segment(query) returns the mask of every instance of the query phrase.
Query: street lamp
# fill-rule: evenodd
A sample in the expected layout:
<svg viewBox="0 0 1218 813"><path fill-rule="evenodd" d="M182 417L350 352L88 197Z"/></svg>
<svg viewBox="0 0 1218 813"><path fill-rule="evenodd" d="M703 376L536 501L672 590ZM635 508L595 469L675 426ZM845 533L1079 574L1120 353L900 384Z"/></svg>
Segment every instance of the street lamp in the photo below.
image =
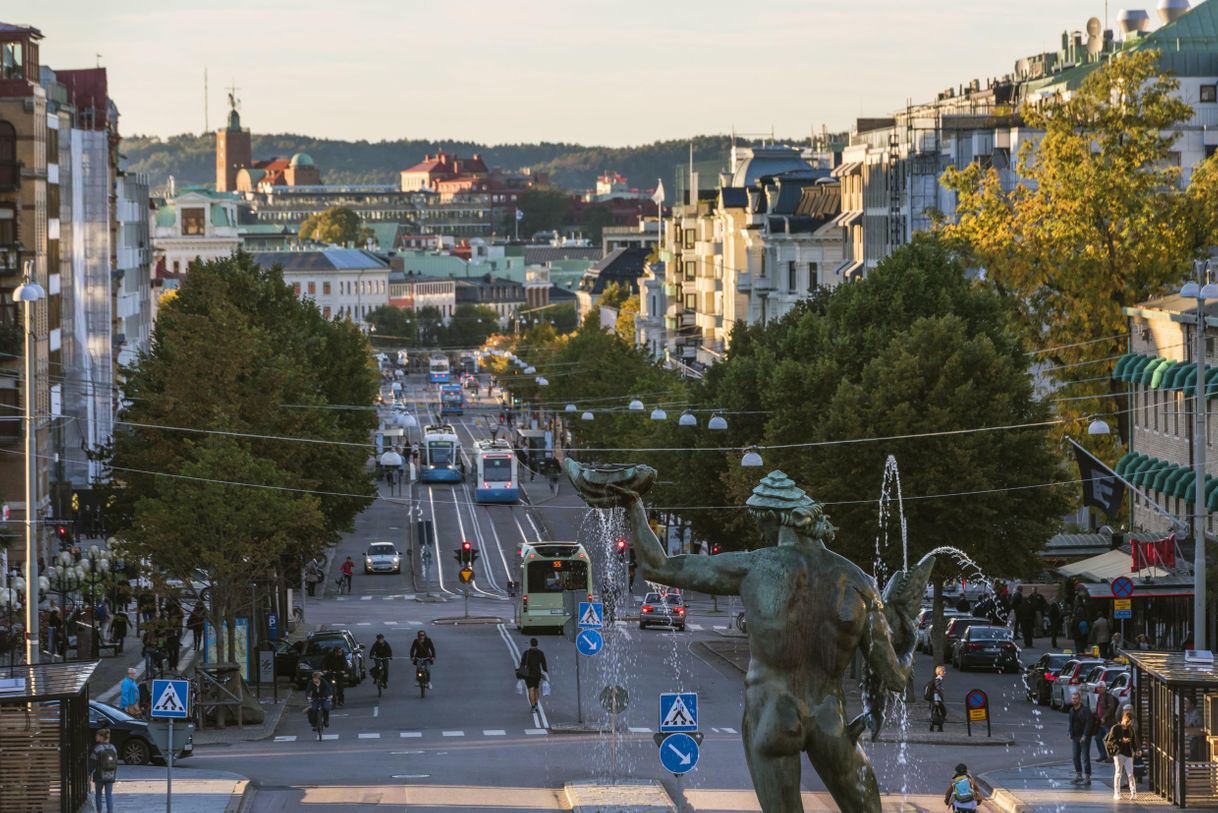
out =
<svg viewBox="0 0 1218 813"><path fill-rule="evenodd" d="M684 427L696 427L698 423L696 417L692 411L687 408L678 419L678 425Z"/></svg>
<svg viewBox="0 0 1218 813"><path fill-rule="evenodd" d="M27 574L26 579L25 612L27 665L36 665L39 659L39 627L37 590L39 585L38 552L35 537L36 471L34 412L34 361L35 345L33 331L33 312L35 304L46 296L44 289L33 279L34 261L26 261L24 282L13 291L13 301L23 303L24 367L23 381L24 419L24 447L25 463L24 490L25 554Z"/></svg>
<svg viewBox="0 0 1218 813"><path fill-rule="evenodd" d="M714 431L724 431L728 429L728 424L724 417L721 414L715 413L708 422L707 429Z"/></svg>
<svg viewBox="0 0 1218 813"><path fill-rule="evenodd" d="M653 421L665 421L667 418L667 412L658 406L651 412L650 419Z"/></svg>
<svg viewBox="0 0 1218 813"><path fill-rule="evenodd" d="M573 413L577 411L576 405L572 403L567 403L564 408L564 412L569 413Z"/></svg>
<svg viewBox="0 0 1218 813"><path fill-rule="evenodd" d="M628 407L630 411L640 412L644 410L644 403L638 398L631 400Z"/></svg>
<svg viewBox="0 0 1218 813"><path fill-rule="evenodd" d="M581 416L581 420L586 421L590 421L594 420L594 414L590 411L584 411Z"/></svg>
<svg viewBox="0 0 1218 813"><path fill-rule="evenodd" d="M756 447L750 447L742 457L740 465L743 467L760 467L764 465L764 462Z"/></svg>
<svg viewBox="0 0 1218 813"><path fill-rule="evenodd" d="M96 621L96 605L98 594L98 585L109 579L111 571L111 561L113 557L110 551L100 546L89 547L86 556L82 557L77 566L83 582L88 584L88 597L90 613L91 639L91 657L97 659L99 651L97 637L98 631Z"/></svg>
<svg viewBox="0 0 1218 813"><path fill-rule="evenodd" d="M49 590L59 594L61 619L66 621L67 613L67 595L81 587L81 573L74 566L74 562L70 553L62 552L59 557L59 564L53 565L48 569L47 577ZM57 640L49 643L52 659L60 650L64 642ZM69 632L64 630L65 639Z"/></svg>
<svg viewBox="0 0 1218 813"><path fill-rule="evenodd" d="M1088 430L1088 435L1093 436L1106 435L1110 434L1110 428L1107 422L1099 418L1095 418L1089 423Z"/></svg>
<svg viewBox="0 0 1218 813"><path fill-rule="evenodd" d="M1208 281L1209 261L1196 261L1194 265L1195 280L1186 283L1180 290L1180 296L1195 299L1194 356L1198 368L1194 396L1194 429L1191 443L1194 472L1194 510L1193 521L1194 543L1194 607L1193 640L1195 649L1207 649L1206 622L1206 584L1205 525L1207 514L1205 499L1205 482L1207 436L1205 329L1205 303L1207 299L1218 299L1218 286Z"/></svg>

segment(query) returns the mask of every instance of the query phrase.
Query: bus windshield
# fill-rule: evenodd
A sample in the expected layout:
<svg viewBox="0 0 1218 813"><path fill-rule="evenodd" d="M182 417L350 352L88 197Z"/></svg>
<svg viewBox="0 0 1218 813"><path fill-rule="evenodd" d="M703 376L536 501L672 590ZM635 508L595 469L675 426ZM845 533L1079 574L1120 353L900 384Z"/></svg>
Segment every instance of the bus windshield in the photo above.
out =
<svg viewBox="0 0 1218 813"><path fill-rule="evenodd" d="M507 457L487 457L483 459L483 480L489 482L503 482L511 480L511 460Z"/></svg>
<svg viewBox="0 0 1218 813"><path fill-rule="evenodd" d="M561 593L564 589L581 591L587 589L587 561L548 560L530 562L526 568L527 582L524 588L526 592L541 593Z"/></svg>
<svg viewBox="0 0 1218 813"><path fill-rule="evenodd" d="M452 441L433 441L428 444L428 456L430 465L448 465L453 462Z"/></svg>

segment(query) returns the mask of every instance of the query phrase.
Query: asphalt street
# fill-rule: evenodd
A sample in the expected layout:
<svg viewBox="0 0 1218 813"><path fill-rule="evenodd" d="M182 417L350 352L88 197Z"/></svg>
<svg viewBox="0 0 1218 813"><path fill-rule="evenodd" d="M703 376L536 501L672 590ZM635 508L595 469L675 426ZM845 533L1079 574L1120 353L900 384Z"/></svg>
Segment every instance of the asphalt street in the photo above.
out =
<svg viewBox="0 0 1218 813"><path fill-rule="evenodd" d="M536 506L478 506L467 485L420 485L400 496L384 496L363 513L335 550L337 561L349 555L358 562L371 541L389 541L409 551L412 494L436 531L432 576L426 584L416 579L406 558L400 575L364 575L357 568L352 595L309 598L305 611L308 623L347 626L368 646L380 631L395 650L389 690L379 699L370 680L346 690L347 705L334 711L325 739L319 742L305 720L303 696L297 693L272 740L198 748L190 766L249 775L257 788L249 810L370 810L388 805L412 811L495 810L563 810L563 783L578 779L655 778L672 791L691 791L690 799L728 799L698 809L756 810L738 734L742 711L742 672L705 646L731 633L728 599L715 616L710 598L691 595L688 631L644 630L620 621L606 631L606 648L594 657L578 656L572 643L559 636L541 637L554 691L534 714L517 690L513 670L529 639L515 629L506 583L517 579L518 545L553 535L586 543L596 572L624 578L624 569L609 553L617 530L590 513L572 510L570 497ZM1067 752L1063 716L1026 702L1018 676L949 672L949 694L960 702L969 688L988 692L996 731L1014 734L1013 747L865 743L885 793L941 794L955 764L964 760L976 774L1001 767L1061 762ZM657 727L659 692L698 691L700 726L705 735L698 767L679 782L661 768L652 734ZM438 648L432 690L421 698L406 656L418 630L426 629ZM468 539L481 550L468 612L485 623L453 624L466 610L452 550ZM487 406L453 421L466 444L484 435L499 411ZM597 696L609 685L623 686L630 695L614 736ZM416 380L414 408L423 424L432 406ZM909 709L910 730L926 726L924 704L917 700ZM824 788L805 761L802 787L816 793ZM930 676L929 658L920 655L916 687ZM956 703L952 721L963 734L962 705ZM637 603L646 587L639 581L631 598ZM440 600L422 601L428 591Z"/></svg>

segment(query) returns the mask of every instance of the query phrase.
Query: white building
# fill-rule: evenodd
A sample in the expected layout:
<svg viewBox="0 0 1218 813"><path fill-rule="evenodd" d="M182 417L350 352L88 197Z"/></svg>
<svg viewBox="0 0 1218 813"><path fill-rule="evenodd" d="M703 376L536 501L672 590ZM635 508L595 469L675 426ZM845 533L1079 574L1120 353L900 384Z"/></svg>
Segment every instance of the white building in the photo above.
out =
<svg viewBox="0 0 1218 813"><path fill-rule="evenodd" d="M187 271L191 262L229 257L241 244L237 224L237 211L240 198L236 193L216 192L206 187L183 187L163 199L153 214L153 239L154 261L172 275L181 275Z"/></svg>
<svg viewBox="0 0 1218 813"><path fill-rule="evenodd" d="M116 182L116 269L121 277L115 296L115 331L114 342L119 365L132 364L140 351L147 349L153 318L151 295L152 250L149 221L149 183L146 175L126 172L126 160L123 156Z"/></svg>
<svg viewBox="0 0 1218 813"><path fill-rule="evenodd" d="M252 255L255 262L265 268L281 267L284 280L299 297L312 301L326 319L348 319L362 327L369 312L389 304L389 267L387 262L364 250L334 247L320 249L256 253Z"/></svg>
<svg viewBox="0 0 1218 813"><path fill-rule="evenodd" d="M438 311L444 325L448 325L453 315L456 303L454 278L417 274L411 271L392 271L389 276L389 304L394 307L416 311L431 307Z"/></svg>

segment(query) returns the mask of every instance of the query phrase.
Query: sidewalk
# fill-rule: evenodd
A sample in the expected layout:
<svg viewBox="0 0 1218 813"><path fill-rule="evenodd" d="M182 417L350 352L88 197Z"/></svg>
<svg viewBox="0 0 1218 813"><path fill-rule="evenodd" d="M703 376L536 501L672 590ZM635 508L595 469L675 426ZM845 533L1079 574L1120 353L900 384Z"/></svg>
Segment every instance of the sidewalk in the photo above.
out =
<svg viewBox="0 0 1218 813"><path fill-rule="evenodd" d="M183 768L175 765L173 780L173 808L176 813L240 813L253 793L252 785L246 777L231 773ZM166 781L167 771L166 767L120 765L113 791L115 809L124 811L147 810L164 810L166 806ZM80 813L95 813L92 790Z"/></svg>
<svg viewBox="0 0 1218 813"><path fill-rule="evenodd" d="M1058 813L1063 810L1072 813L1092 813L1117 809L1124 811L1158 810L1171 807L1170 803L1152 795L1144 788L1139 792L1137 801L1128 801L1128 788L1123 789L1122 802L1114 801L1112 795L1113 769L1110 764L1095 765L1092 769L1102 769L1093 774L1092 785L1088 788L1071 784L1074 774L1072 766L1062 764L1046 767L1030 767L990 772L977 778L995 791L989 805L1005 813Z"/></svg>

